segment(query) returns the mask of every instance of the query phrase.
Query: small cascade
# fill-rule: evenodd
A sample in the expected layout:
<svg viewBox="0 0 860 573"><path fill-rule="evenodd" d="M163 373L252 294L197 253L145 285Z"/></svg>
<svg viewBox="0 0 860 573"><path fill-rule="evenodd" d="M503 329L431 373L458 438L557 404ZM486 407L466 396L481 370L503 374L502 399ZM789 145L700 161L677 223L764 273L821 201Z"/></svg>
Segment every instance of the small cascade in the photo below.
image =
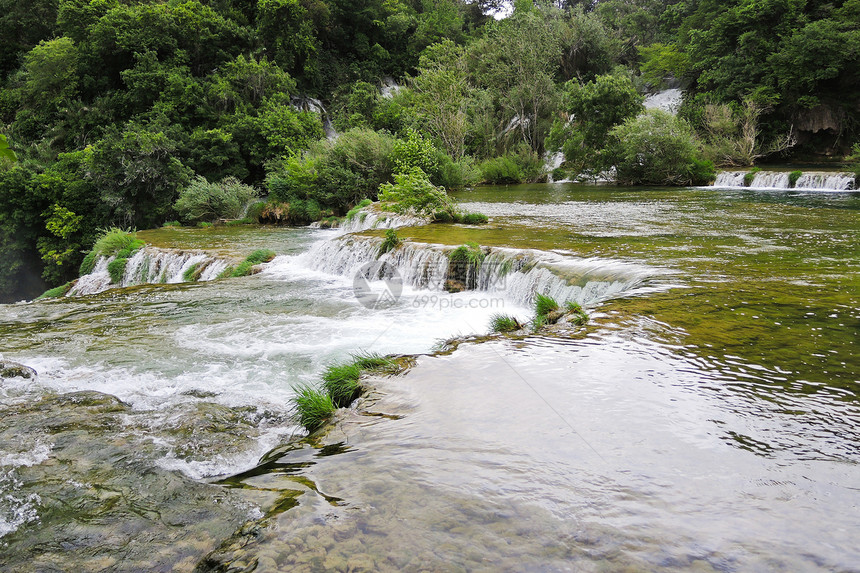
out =
<svg viewBox="0 0 860 573"><path fill-rule="evenodd" d="M380 90L380 96L385 99L389 99L393 98L395 94L403 88L391 77L387 76L382 79Z"/></svg>
<svg viewBox="0 0 860 573"><path fill-rule="evenodd" d="M315 98L304 96L292 96L291 101L292 107L298 111L304 111L319 114L323 124L323 128L327 138L331 140L337 139L339 134L335 130L328 113L321 101Z"/></svg>
<svg viewBox="0 0 860 573"><path fill-rule="evenodd" d="M476 290L498 295L516 304L524 306L530 305L535 292L547 294L559 301L576 301L584 305L590 305L642 286L659 272L655 269L618 261L597 258L583 259L542 251L499 248L484 248L485 257L477 272L475 283ZM319 243L302 257L304 265L314 270L336 275L352 277L360 274L369 279L389 279L397 277L406 285L416 289L442 291L449 276L449 254L455 247L408 242L378 258L382 238L347 236L337 240ZM371 269L375 276L367 276L367 264L375 261L381 264Z"/></svg>
<svg viewBox="0 0 860 573"><path fill-rule="evenodd" d="M683 91L679 89L674 88L661 91L655 94L649 95L643 103L644 109L660 109L669 113L676 115L683 99Z"/></svg>
<svg viewBox="0 0 860 573"><path fill-rule="evenodd" d="M547 152L545 156L545 162L544 169L547 174L547 179L549 183L557 183L570 181L568 179L564 179L557 181L554 180L553 175L554 171L562 166L565 158L564 153L559 151L554 153Z"/></svg>
<svg viewBox="0 0 860 573"><path fill-rule="evenodd" d="M855 176L850 173L828 172L810 172L801 174L792 187L789 172L779 171L757 171L748 186L746 182L750 171L725 171L717 174L716 181L711 185L716 188L740 188L782 190L794 189L799 190L834 191L849 191L855 189Z"/></svg>
<svg viewBox="0 0 860 573"><path fill-rule="evenodd" d="M848 173L807 173L800 176L795 184L795 188L821 190L851 190L856 188L856 183L854 174Z"/></svg>
<svg viewBox="0 0 860 573"><path fill-rule="evenodd" d="M139 250L127 261L121 283L112 282L108 268L115 257L99 257L91 274L81 276L66 296L89 295L98 293L109 289L144 284L170 284L184 282L186 272L192 272L197 281L210 281L218 277L233 261L198 252L165 250L147 246Z"/></svg>
<svg viewBox="0 0 860 573"><path fill-rule="evenodd" d="M344 233L350 233L373 229L384 229L423 225L429 222L427 219L419 217L406 215L401 215L380 211L369 207L361 210L350 219L344 221L339 227Z"/></svg>

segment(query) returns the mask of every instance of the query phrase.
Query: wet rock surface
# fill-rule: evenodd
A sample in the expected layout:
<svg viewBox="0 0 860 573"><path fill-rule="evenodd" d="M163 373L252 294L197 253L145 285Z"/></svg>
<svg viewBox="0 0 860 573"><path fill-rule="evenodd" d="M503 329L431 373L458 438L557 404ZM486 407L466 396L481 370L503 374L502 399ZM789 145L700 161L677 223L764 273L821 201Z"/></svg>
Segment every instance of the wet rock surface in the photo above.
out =
<svg viewBox="0 0 860 573"><path fill-rule="evenodd" d="M194 480L157 466L153 441L134 426L131 408L113 396L89 391L47 397L6 408L0 438L6 452L0 472L5 496L20 500L18 527L0 539L0 571L190 571L207 554L257 512L249 494Z"/></svg>
<svg viewBox="0 0 860 573"><path fill-rule="evenodd" d="M0 379L18 378L33 379L38 375L35 370L25 365L10 361L0 360Z"/></svg>

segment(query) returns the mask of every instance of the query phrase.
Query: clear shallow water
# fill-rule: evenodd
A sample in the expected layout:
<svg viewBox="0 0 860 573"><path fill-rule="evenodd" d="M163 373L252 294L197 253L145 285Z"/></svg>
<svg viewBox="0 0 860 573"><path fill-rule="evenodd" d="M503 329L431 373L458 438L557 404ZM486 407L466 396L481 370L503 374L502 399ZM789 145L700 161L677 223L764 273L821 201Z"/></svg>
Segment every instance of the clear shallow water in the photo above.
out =
<svg viewBox="0 0 860 573"><path fill-rule="evenodd" d="M398 230L414 240L454 245L473 240L485 245L554 251L565 256L655 269L646 289L596 305L590 326L575 340L542 339L463 346L451 356L423 359L406 377L379 381L384 396L370 408L399 418L351 416L319 445L296 448L252 473L213 487L235 511L217 521L234 532L245 518L258 521L258 535L225 543L208 564L257 564L257 570L373 569L490 570L859 570L855 542L860 482L857 336L860 310L857 195L700 190L633 190L555 185L478 189L458 196L465 208L490 214L491 225L478 228L445 225ZM16 420L5 437L27 428L26 444L4 439L1 459L8 485L4 519L16 529L3 537L7 561L27 570L27 557L41 554L22 541L27 538L63 539L71 514L52 508L45 483L70 438L30 419L35 402L47 400L64 417L67 406L55 401L73 390L95 390L118 396L128 407L101 414L123 421L88 433L133 448L141 464L189 482L249 468L260 454L293 433L286 406L292 382L313 379L326 363L361 348L383 352L426 352L439 338L485 330L488 316L500 308L460 308L476 294L443 295L445 303L414 305L429 293L407 290L399 305L379 312L364 308L352 296L352 278L316 271L303 255L314 241L335 236L329 231L232 229L211 231L157 231L143 237L157 246L215 248L239 257L257 248L273 248L281 255L260 275L205 284L137 287L74 300L0 307L3 357L29 364L41 373L37 384L15 379L0 383L0 396L7 419ZM165 534L159 543L184 549L158 563L188 570L227 536L202 517L193 550ZM55 498L88 499L85 491L69 485ZM528 313L506 300L505 312ZM104 543L116 556L129 547ZM30 450L48 455L22 458Z"/></svg>

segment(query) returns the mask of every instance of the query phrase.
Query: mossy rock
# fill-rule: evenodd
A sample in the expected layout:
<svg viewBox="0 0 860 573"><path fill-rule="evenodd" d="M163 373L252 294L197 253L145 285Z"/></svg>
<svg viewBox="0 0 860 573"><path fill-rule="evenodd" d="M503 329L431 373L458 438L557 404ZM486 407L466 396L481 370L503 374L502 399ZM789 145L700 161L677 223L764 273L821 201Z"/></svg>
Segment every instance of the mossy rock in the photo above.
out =
<svg viewBox="0 0 860 573"><path fill-rule="evenodd" d="M38 375L35 370L27 366L11 361L0 361L0 379L18 378L33 379Z"/></svg>

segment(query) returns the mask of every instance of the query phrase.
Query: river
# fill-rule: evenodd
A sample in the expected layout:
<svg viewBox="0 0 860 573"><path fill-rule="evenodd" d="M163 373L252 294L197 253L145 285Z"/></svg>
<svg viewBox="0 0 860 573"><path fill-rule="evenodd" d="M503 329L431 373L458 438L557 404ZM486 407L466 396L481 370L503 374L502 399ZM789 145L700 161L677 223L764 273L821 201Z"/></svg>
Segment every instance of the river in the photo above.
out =
<svg viewBox="0 0 860 573"><path fill-rule="evenodd" d="M370 308L356 298L356 271L375 259L382 232L370 230L347 236L335 230L272 228L164 229L139 233L153 247L196 249L238 259L263 246L279 254L256 276L207 282L133 286L86 296L0 306L1 357L34 367L39 378L0 380L0 436L0 566L17 570L166 570L690 571L860 571L856 534L860 527L860 361L856 353L860 316L860 194L730 189L633 189L557 184L480 188L455 194L464 208L489 214L487 226L432 225L398 229L405 245L384 257L397 284L396 303ZM401 376L373 379L375 390L322 437L303 441L288 407L292 384L315 381L326 365L359 350L419 355L414 366ZM527 321L534 289L583 303L591 322L564 336L539 335L460 343L432 356L450 337L487 333L490 315L503 311ZM489 251L477 292L445 293L433 268L454 245L475 241Z"/></svg>

